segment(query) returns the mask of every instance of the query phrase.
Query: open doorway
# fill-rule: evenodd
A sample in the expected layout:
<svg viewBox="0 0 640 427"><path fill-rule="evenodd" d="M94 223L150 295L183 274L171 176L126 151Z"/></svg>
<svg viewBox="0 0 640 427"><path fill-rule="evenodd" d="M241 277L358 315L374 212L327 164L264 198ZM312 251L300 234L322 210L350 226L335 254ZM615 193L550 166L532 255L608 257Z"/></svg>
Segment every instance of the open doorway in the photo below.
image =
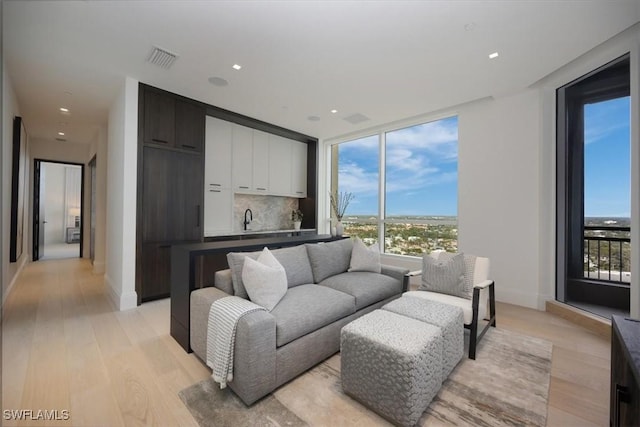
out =
<svg viewBox="0 0 640 427"><path fill-rule="evenodd" d="M81 257L83 243L82 223L84 184L84 165L80 164L58 162L36 159L34 163L33 246L33 260L73 258Z"/></svg>

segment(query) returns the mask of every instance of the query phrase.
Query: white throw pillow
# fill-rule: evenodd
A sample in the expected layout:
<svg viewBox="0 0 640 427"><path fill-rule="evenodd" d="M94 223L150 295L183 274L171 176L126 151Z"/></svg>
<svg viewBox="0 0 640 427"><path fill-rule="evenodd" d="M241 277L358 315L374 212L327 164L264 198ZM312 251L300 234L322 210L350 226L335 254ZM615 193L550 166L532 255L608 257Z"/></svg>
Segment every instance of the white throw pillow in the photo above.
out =
<svg viewBox="0 0 640 427"><path fill-rule="evenodd" d="M242 274L242 279L248 295L251 301L265 308L270 311L274 308L286 293L288 288L286 273L282 266L269 250L266 246L256 261L246 256L244 263Z"/></svg>
<svg viewBox="0 0 640 427"><path fill-rule="evenodd" d="M378 245L374 244L368 247L364 243L360 238L356 237L353 244L349 272L364 271L369 272L380 273L381 271L380 254Z"/></svg>

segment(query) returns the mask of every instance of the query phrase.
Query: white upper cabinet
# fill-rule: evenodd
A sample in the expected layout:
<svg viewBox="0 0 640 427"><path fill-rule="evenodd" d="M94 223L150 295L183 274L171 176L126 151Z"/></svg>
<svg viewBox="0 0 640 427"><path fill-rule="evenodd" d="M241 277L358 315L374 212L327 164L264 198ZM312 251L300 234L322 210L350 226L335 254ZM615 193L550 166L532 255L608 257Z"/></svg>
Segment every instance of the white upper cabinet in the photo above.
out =
<svg viewBox="0 0 640 427"><path fill-rule="evenodd" d="M307 144L257 130L213 117L207 116L206 120L205 147L205 196L213 189L229 189L231 193L260 194L302 198L307 196ZM228 197L216 197L217 201L224 200L227 204Z"/></svg>
<svg viewBox="0 0 640 427"><path fill-rule="evenodd" d="M269 193L283 196L292 194L291 178L292 168L291 159L292 161L292 153L290 141L282 137L274 135L269 135Z"/></svg>
<svg viewBox="0 0 640 427"><path fill-rule="evenodd" d="M231 188L232 146L232 123L208 116L206 118L205 145L205 193L211 188L223 188L227 189Z"/></svg>
<svg viewBox="0 0 640 427"><path fill-rule="evenodd" d="M248 192L253 190L253 160L254 142L253 144L254 133L253 129L235 124L234 123L233 128L232 172L233 182L233 189L237 192Z"/></svg>
<svg viewBox="0 0 640 427"><path fill-rule="evenodd" d="M291 143L292 154L292 158L291 162L292 166L291 182L292 188L292 194L297 197L307 197L307 144L293 141Z"/></svg>
<svg viewBox="0 0 640 427"><path fill-rule="evenodd" d="M253 138L253 151L252 155L253 173L252 185L255 192L262 194L268 194L269 190L269 134L254 129Z"/></svg>

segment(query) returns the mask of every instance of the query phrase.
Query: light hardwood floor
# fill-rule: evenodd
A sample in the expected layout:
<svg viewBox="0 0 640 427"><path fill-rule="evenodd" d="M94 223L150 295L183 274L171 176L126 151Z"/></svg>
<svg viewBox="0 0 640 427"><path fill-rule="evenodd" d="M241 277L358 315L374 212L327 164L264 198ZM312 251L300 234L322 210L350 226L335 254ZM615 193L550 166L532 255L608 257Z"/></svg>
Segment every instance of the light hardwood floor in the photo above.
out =
<svg viewBox="0 0 640 427"><path fill-rule="evenodd" d="M156 301L125 312L115 311L106 293L103 278L92 274L90 265L85 259L39 261L25 267L4 307L2 329L2 409L69 410L71 418L66 421L16 422L2 419L2 425L109 425L133 425L186 426L197 425L177 395L178 391L208 376L210 371L192 354L186 354L169 335L169 300ZM553 343L552 374L549 395L548 426L608 426L610 347L609 340L551 314L506 304L498 304L498 327L549 340ZM314 418L298 413L302 419Z"/></svg>

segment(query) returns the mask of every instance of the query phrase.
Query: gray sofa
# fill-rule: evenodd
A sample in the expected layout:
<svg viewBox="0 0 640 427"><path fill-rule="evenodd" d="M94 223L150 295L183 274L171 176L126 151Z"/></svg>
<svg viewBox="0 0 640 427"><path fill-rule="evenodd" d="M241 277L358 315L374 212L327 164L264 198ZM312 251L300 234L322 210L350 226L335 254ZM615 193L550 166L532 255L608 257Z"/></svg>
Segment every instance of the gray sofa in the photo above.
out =
<svg viewBox="0 0 640 427"><path fill-rule="evenodd" d="M365 272L348 272L352 248L350 238L328 243L308 244L273 250L273 254L285 268L288 284L287 293L271 312L257 311L243 317L237 325L233 379L228 385L247 405L251 404L340 350L340 328L355 319L399 297L407 288L407 270L383 265L381 273ZM230 269L216 272L215 287L203 288L191 293L191 325L190 345L199 358L206 361L206 342L209 308L215 300L230 295L248 298L242 282L241 274L245 256L256 258L260 252L227 254Z"/></svg>

